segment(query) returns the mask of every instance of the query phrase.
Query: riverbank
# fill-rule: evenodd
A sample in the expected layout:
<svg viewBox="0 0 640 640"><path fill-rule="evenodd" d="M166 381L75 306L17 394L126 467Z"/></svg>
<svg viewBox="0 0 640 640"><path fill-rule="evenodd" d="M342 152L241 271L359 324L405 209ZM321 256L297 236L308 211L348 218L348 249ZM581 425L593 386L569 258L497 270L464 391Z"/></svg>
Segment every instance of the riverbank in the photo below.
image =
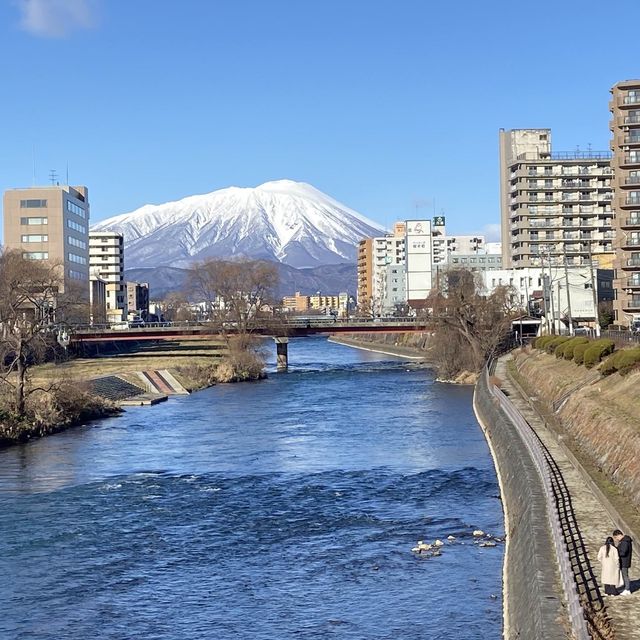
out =
<svg viewBox="0 0 640 640"><path fill-rule="evenodd" d="M398 334L394 333L384 334L355 334L351 336L339 335L331 335L330 341L352 347L379 353L407 358L418 361L431 368L436 368L430 353L430 342L432 338L431 334L424 334L412 332ZM437 381L442 383L464 385L474 385L478 379L478 373L469 371L463 371L451 379L438 377Z"/></svg>
<svg viewBox="0 0 640 640"><path fill-rule="evenodd" d="M54 434L86 423L93 420L111 417L120 413L122 409L115 404L103 399L76 391L73 403L66 402L66 406L57 406L46 398L42 404L43 408L30 411L30 415L19 417L9 414L0 412L0 448L5 448L13 445L25 443L30 440Z"/></svg>
<svg viewBox="0 0 640 640"><path fill-rule="evenodd" d="M595 637L622 640L640 640L640 631L636 623L640 616L640 599L636 592L633 597L603 598L603 588L600 582L600 568L597 559L598 549L615 528L619 528L637 540L635 533L637 523L629 514L627 501L624 515L617 510L620 503L614 504L617 492L612 485L600 484L592 474L593 466L583 465L578 458L581 454L571 439L551 425L547 415L538 412L543 395L540 388L535 396L523 388L514 377L515 365L525 352L516 351L501 358L496 369L496 381L547 449L562 476L568 494L574 519L573 523L565 532L565 541L570 552L571 563L580 600L589 620L598 630ZM640 558L635 557L630 573L632 578L632 590L637 592L640 584L635 578L640 574ZM501 449L504 464L512 465L511 458ZM574 387L580 388L580 380L574 380ZM520 533L531 538L531 533L525 530ZM518 480L514 479L511 484L517 484ZM559 375L557 381L565 379ZM551 361L560 362L553 357Z"/></svg>
<svg viewBox="0 0 640 640"><path fill-rule="evenodd" d="M260 353L250 348L239 348L220 339L194 342L182 342L135 346L123 353L109 353L91 358L72 358L62 363L48 363L30 368L31 388L53 389L49 392L37 391L27 404L24 416L15 416L0 407L0 447L6 447L73 428L94 420L110 417L122 411L124 406L152 405L170 395L202 390L216 384L259 380L265 378L264 363Z"/></svg>
<svg viewBox="0 0 640 640"><path fill-rule="evenodd" d="M410 359L423 362L428 362L428 355L421 349L391 344L380 341L367 340L354 337L350 337L342 335L332 335L329 339L330 342L368 351Z"/></svg>

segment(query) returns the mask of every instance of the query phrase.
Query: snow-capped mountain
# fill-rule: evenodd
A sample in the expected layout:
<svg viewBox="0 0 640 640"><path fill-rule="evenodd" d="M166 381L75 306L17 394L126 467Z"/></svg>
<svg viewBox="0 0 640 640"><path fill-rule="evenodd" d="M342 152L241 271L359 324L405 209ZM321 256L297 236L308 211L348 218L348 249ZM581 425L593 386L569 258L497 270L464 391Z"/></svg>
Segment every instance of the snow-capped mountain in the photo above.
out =
<svg viewBox="0 0 640 640"><path fill-rule="evenodd" d="M308 184L285 180L266 183L254 188L232 187L159 205L146 205L134 211L101 221L91 228L96 231L116 231L124 234L126 268L165 266L183 267L207 257L229 258L235 256L274 260L297 268L356 261L357 243L363 238L379 235L384 231L381 226L338 202Z"/></svg>

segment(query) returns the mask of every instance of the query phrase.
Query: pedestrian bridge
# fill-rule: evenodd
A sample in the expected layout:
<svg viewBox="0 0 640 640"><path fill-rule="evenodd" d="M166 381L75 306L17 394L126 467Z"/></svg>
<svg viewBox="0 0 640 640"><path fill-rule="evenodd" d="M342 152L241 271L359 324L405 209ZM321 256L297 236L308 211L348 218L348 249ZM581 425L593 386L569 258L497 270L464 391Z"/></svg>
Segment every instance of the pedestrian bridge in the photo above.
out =
<svg viewBox="0 0 640 640"><path fill-rule="evenodd" d="M125 322L109 325L75 326L68 331L70 344L106 342L161 340L189 340L206 339L223 334L233 334L238 332L237 324L232 322L172 322L148 323L143 326L132 326ZM254 335L277 337L301 337L323 333L358 333L424 331L428 328L423 319L409 318L335 318L324 316L310 316L281 319L267 319L253 323L248 332Z"/></svg>

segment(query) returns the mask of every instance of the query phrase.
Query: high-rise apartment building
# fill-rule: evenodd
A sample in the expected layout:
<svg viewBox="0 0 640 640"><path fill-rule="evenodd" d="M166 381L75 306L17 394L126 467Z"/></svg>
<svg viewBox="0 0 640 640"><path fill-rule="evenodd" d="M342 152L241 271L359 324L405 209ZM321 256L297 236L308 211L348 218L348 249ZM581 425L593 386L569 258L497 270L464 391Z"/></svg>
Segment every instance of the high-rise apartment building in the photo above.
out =
<svg viewBox="0 0 640 640"><path fill-rule="evenodd" d="M587 265L593 260L602 268L610 267L614 258L613 197L612 172L610 164L611 153L607 151L552 152L551 129L500 130L501 236L504 268L536 266L547 264Z"/></svg>
<svg viewBox="0 0 640 640"><path fill-rule="evenodd" d="M66 292L74 283L80 295L89 299L89 246L88 230L90 214L87 188L83 186L51 186L14 189L4 192L3 206L4 244L7 248L20 251L25 259L34 260L45 260L60 267L62 283L62 290Z"/></svg>
<svg viewBox="0 0 640 640"><path fill-rule="evenodd" d="M399 222L394 225L394 233L380 237L363 239L359 244L358 259L358 304L362 309L366 308L377 316L392 310L388 308L384 308L387 300L391 304L399 304L400 290L404 291L404 282L399 284L397 275L388 275L388 270L392 267L405 264L405 223Z"/></svg>
<svg viewBox="0 0 640 640"><path fill-rule="evenodd" d="M89 246L90 272L92 278L105 280L106 284L106 319L110 322L117 322L127 319L127 293L124 281L124 240L122 234L107 231L103 232L92 231L89 235Z"/></svg>
<svg viewBox="0 0 640 640"><path fill-rule="evenodd" d="M615 322L627 326L640 319L640 80L630 80L617 83L611 90L612 98L609 105L612 116L610 127L613 135L611 145L613 153L612 166L614 173L614 202L616 236L615 243L616 257L614 265L615 269L614 288L616 292L614 303Z"/></svg>

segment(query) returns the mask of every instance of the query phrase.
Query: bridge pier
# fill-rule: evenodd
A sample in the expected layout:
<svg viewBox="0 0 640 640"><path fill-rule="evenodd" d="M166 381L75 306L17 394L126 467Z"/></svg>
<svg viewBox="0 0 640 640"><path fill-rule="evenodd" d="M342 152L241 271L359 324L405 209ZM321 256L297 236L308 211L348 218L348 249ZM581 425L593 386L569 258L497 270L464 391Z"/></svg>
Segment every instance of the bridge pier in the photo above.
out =
<svg viewBox="0 0 640 640"><path fill-rule="evenodd" d="M288 368L288 337L275 337L274 340L276 344L277 366L277 371L286 371Z"/></svg>

